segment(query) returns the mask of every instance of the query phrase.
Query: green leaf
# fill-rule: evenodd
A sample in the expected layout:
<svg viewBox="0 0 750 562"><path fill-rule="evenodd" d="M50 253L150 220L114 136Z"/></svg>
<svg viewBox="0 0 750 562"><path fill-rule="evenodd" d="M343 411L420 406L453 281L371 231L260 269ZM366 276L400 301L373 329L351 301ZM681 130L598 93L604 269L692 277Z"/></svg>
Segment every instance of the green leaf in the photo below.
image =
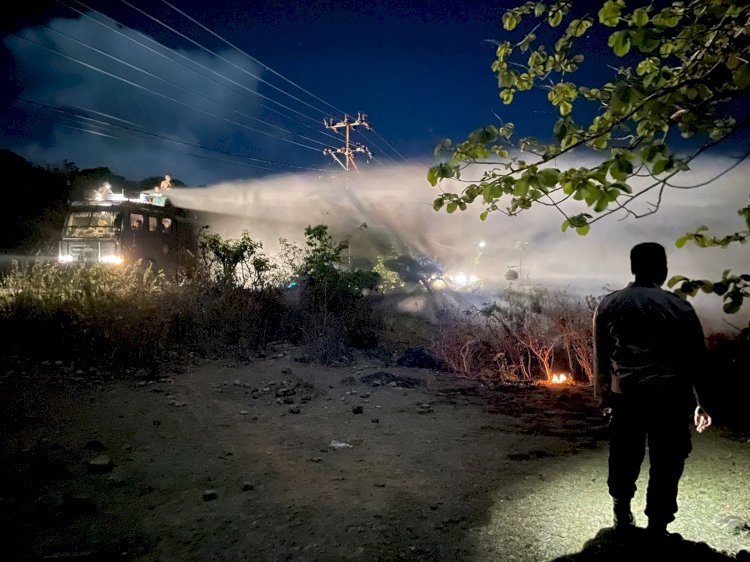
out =
<svg viewBox="0 0 750 562"><path fill-rule="evenodd" d="M507 89L500 91L500 96L503 101L504 105L508 105L512 102L514 93L513 90Z"/></svg>
<svg viewBox="0 0 750 562"><path fill-rule="evenodd" d="M652 173L655 175L659 175L666 171L667 169L671 168L670 159L660 155L660 156L656 158L653 164Z"/></svg>
<svg viewBox="0 0 750 562"><path fill-rule="evenodd" d="M683 275L675 275L669 279L667 283L668 287L672 288L673 286L679 282L684 281L689 279Z"/></svg>
<svg viewBox="0 0 750 562"><path fill-rule="evenodd" d="M720 296L724 295L727 291L729 286L725 283L721 282L717 282L713 284L713 292L718 295Z"/></svg>
<svg viewBox="0 0 750 562"><path fill-rule="evenodd" d="M594 211L600 213L606 210L608 206L609 202L609 200L605 197L601 197L596 203L593 208L594 208Z"/></svg>
<svg viewBox="0 0 750 562"><path fill-rule="evenodd" d="M438 172L439 166L434 166L429 169L428 173L427 178L429 182L433 187L437 185L439 179L438 174Z"/></svg>
<svg viewBox="0 0 750 562"><path fill-rule="evenodd" d="M623 158L615 158L609 168L609 172L612 177L617 180L622 181L626 180L633 172L633 165L627 160Z"/></svg>
<svg viewBox="0 0 750 562"><path fill-rule="evenodd" d="M742 90L746 90L750 85L750 65L746 64L742 64L735 70L734 70L732 74L734 82L738 89Z"/></svg>
<svg viewBox="0 0 750 562"><path fill-rule="evenodd" d="M434 155L436 158L440 156L443 151L451 148L452 142L450 138L446 138L441 140L435 148Z"/></svg>
<svg viewBox="0 0 750 562"><path fill-rule="evenodd" d="M617 56L622 57L626 55L631 50L631 43L630 32L627 30L622 30L614 33L609 37L608 44Z"/></svg>
<svg viewBox="0 0 750 562"><path fill-rule="evenodd" d="M447 205L446 209L447 213L451 214L455 212L457 210L458 206L458 204L454 201L450 201Z"/></svg>
<svg viewBox="0 0 750 562"><path fill-rule="evenodd" d="M539 180L542 186L546 187L550 187L554 186L558 183L560 174L559 170L554 168L547 168L540 171L538 175Z"/></svg>
<svg viewBox="0 0 750 562"><path fill-rule="evenodd" d="M514 188L513 193L516 197L524 197L527 195L529 188L529 181L527 177L521 177L516 180Z"/></svg>
<svg viewBox="0 0 750 562"><path fill-rule="evenodd" d="M482 221L486 221L489 211L485 210L480 215L480 220Z"/></svg>
<svg viewBox="0 0 750 562"><path fill-rule="evenodd" d="M624 6L624 2L621 0L607 0L600 9L598 13L599 22L609 27L615 27L619 22L621 11Z"/></svg>
<svg viewBox="0 0 750 562"><path fill-rule="evenodd" d="M639 27L645 26L649 21L648 11L648 7L642 7L635 10L632 15L632 20L633 24Z"/></svg>
<svg viewBox="0 0 750 562"><path fill-rule="evenodd" d="M678 248L682 248L692 237L688 234L679 238L675 241L675 246Z"/></svg>
<svg viewBox="0 0 750 562"><path fill-rule="evenodd" d="M585 225L577 227L576 226L576 230L577 234L584 236L588 234L590 230L590 226L589 224L585 224Z"/></svg>
<svg viewBox="0 0 750 562"><path fill-rule="evenodd" d="M571 112L573 107L571 103L567 101L564 101L560 103L559 108L560 114L563 116L569 115Z"/></svg>
<svg viewBox="0 0 750 562"><path fill-rule="evenodd" d="M729 314L733 314L737 313L740 309L743 301L731 300L723 305L723 309L725 313Z"/></svg>
<svg viewBox="0 0 750 562"><path fill-rule="evenodd" d="M550 13L548 18L548 22L551 27L555 27L559 26L562 21L563 17L563 12L558 9L553 9Z"/></svg>
<svg viewBox="0 0 750 562"><path fill-rule="evenodd" d="M700 290L705 293L712 293L713 291L713 283L712 283L708 281L702 281L700 286Z"/></svg>
<svg viewBox="0 0 750 562"><path fill-rule="evenodd" d="M519 24L521 19L520 16L513 12L509 11L504 14L502 18L503 28L508 31L512 31Z"/></svg>

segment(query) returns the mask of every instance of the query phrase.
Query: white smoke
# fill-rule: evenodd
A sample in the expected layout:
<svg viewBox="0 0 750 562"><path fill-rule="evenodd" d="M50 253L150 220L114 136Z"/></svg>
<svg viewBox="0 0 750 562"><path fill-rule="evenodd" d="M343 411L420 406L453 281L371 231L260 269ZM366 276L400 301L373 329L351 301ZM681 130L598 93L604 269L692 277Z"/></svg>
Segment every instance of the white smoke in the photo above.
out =
<svg viewBox="0 0 750 562"><path fill-rule="evenodd" d="M703 189L666 190L658 213L637 220L623 212L596 223L586 237L571 231L561 232L562 215L553 208L539 207L510 218L496 212L483 222L479 219L480 205L450 215L432 210L432 201L439 192L427 184L425 167L405 165L368 170L358 174L323 176L311 174L290 174L243 182L226 182L204 188L175 189L172 198L176 205L224 215L222 219L211 223L212 230L231 239L245 230L272 254L278 247L279 237L301 243L306 225L326 224L337 239L350 239L353 254L381 254L393 249L398 253L432 257L452 272L476 273L488 289L508 286L504 276L510 266L521 273L521 282L536 283L576 293L600 294L630 282L629 250L636 243L653 240L667 247L670 274L683 274L697 278L718 279L725 268L744 273L748 267L747 248L737 244L727 249L702 249L689 244L682 249L675 248L674 240L703 223L720 236L744 228L736 210L747 204L748 191L745 178L750 171L750 164L744 163L730 173ZM699 164L699 171L680 176L684 184L697 183L728 167L729 159L705 157ZM696 305L703 318L714 329L726 328L717 312L721 301L716 297L697 298ZM643 210L656 200L655 194L640 204ZM450 190L462 189L460 184L445 186ZM735 323L743 322L737 315L728 318ZM556 163L557 167L571 165L571 161ZM480 240L485 243L477 260Z"/></svg>

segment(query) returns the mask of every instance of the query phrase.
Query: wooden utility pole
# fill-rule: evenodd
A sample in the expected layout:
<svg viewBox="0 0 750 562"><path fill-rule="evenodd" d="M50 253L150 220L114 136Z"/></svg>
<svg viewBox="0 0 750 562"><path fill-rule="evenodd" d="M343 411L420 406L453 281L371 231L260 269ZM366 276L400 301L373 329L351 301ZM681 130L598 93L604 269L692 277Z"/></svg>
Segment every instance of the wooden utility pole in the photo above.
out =
<svg viewBox="0 0 750 562"><path fill-rule="evenodd" d="M351 130L356 129L359 125L369 129L370 125L365 114L360 112L355 119L347 115L340 121L336 121L332 118L325 118L324 123L325 127L339 133L340 128L345 130L345 147L332 149L328 148L323 149L323 154L332 156L347 172L352 168L358 171L355 160L355 153L363 153L367 155L368 159L372 159L372 152L364 145L351 142L350 137ZM339 156L339 155L343 156L343 163Z"/></svg>

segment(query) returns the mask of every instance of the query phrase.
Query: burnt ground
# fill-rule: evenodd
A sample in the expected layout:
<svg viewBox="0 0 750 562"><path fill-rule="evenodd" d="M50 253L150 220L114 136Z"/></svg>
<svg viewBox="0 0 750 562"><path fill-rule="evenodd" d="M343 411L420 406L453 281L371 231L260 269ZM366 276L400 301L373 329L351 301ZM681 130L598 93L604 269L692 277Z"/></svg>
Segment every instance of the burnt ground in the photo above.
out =
<svg viewBox="0 0 750 562"><path fill-rule="evenodd" d="M261 560L421 560L524 561L633 559L654 553L640 529L627 536L611 532L610 500L606 492L606 427L589 387L512 387L490 390L475 382L439 372L369 363L330 367L295 361L296 349L281 346L271 358L243 363L209 362L175 370L158 379L79 368L52 360L34 363L8 360L0 378L1 400L0 499L5 560L127 560L144 561ZM679 518L669 529L682 535L668 545L669 555L700 560L748 559L750 547L750 441L719 427L694 437L694 448L681 486ZM643 524L643 474L635 504L637 523Z"/></svg>

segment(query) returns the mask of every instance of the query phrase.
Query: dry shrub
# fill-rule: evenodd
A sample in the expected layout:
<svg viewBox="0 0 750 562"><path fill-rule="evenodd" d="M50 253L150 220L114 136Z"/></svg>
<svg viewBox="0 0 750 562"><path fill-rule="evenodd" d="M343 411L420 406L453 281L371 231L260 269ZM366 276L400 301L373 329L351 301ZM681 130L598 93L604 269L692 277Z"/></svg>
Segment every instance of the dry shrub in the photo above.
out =
<svg viewBox="0 0 750 562"><path fill-rule="evenodd" d="M445 308L437 325L431 346L434 352L451 366L453 371L462 375L480 379L490 385L518 382L550 381L554 372L563 364L568 372L580 372L579 378L586 382L591 382L592 349L591 332L592 300L579 298L560 292L550 294L546 289L536 287L525 291L505 291L500 299L480 309L463 310L458 306Z"/></svg>
<svg viewBox="0 0 750 562"><path fill-rule="evenodd" d="M1 281L0 320L6 334L6 351L10 354L85 362L95 365L110 365L158 370L160 365L182 360L189 354L218 355L230 351L245 357L279 336L284 316L279 293L273 290L255 291L219 284L177 284L166 281L163 276L141 271L138 264L125 268L39 263L29 266L17 266Z"/></svg>

